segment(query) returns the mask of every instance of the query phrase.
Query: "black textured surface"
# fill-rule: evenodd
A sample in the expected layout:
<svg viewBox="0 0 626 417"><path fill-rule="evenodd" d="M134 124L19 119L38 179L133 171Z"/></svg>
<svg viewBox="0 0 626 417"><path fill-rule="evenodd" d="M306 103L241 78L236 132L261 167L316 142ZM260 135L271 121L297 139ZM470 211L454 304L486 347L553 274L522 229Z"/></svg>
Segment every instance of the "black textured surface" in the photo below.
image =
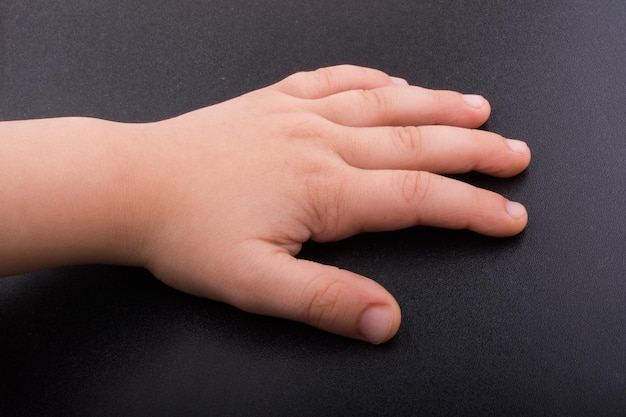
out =
<svg viewBox="0 0 626 417"><path fill-rule="evenodd" d="M626 4L622 1L380 1L106 0L0 0L0 119L82 115L126 121L144 121L165 118L220 101L275 81L292 72L344 62L376 67L420 85L482 94L490 99L494 113L486 128L529 142L535 156L528 172L516 178L500 181L473 174L465 178L525 203L530 213L529 229L515 239L496 240L465 232L418 228L393 233L369 234L332 244L306 246L301 256L344 267L377 279L397 297L403 309L403 323L396 339L378 347L326 334L300 324L246 314L221 304L188 296L165 287L143 270L96 266L72 267L0 280L0 415L256 415L260 416L409 415L626 415L626 227L624 220L626 176Z"/></svg>

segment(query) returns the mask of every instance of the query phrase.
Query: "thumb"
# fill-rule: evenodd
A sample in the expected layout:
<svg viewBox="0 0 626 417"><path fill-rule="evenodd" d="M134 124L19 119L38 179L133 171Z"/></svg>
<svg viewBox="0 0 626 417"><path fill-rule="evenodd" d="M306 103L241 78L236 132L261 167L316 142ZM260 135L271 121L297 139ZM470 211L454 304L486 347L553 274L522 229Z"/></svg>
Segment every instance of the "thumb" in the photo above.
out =
<svg viewBox="0 0 626 417"><path fill-rule="evenodd" d="M380 285L372 280L351 272L334 267L295 258L285 252L275 252L256 268L254 273L255 288L250 297L245 297L238 307L250 312L284 318L302 322L332 333L366 341L375 344L383 343L395 335L399 327L401 314L396 300Z"/></svg>

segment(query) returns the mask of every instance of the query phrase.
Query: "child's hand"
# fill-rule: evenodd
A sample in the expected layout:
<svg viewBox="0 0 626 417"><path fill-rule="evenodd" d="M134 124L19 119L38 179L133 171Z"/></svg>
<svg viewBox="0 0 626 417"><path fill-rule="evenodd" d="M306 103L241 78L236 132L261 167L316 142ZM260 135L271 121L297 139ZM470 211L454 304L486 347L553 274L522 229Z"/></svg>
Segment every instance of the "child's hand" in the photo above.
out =
<svg viewBox="0 0 626 417"><path fill-rule="evenodd" d="M232 304L246 311L297 320L331 332L376 343L387 341L396 333L400 322L400 309L392 296L376 282L345 270L294 258L307 239L323 242L341 239L363 231L382 231L422 225L471 230L493 236L509 236L520 232L528 222L525 208L497 194L436 174L475 171L502 177L517 175L529 165L530 151L523 142L506 140L496 134L473 129L487 121L491 106L481 97L414 87L378 71L358 67L342 66L293 75L278 83L227 102L147 126L151 130L142 166L148 168L145 185L148 195L145 220L150 225L145 232L141 261L161 280L183 291Z"/></svg>

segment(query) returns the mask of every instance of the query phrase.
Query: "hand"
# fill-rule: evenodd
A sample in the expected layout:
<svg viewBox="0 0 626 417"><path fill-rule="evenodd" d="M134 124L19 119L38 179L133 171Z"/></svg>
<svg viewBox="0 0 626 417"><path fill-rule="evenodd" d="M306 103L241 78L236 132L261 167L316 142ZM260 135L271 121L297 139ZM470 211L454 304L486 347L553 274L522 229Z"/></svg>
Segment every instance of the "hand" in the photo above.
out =
<svg viewBox="0 0 626 417"><path fill-rule="evenodd" d="M365 231L383 231L423 225L460 229L465 228L492 236L510 236L522 231L528 219L524 207L497 194L437 174L460 173L474 170L499 177L517 175L529 165L530 151L523 142L505 139L493 133L473 129L485 123L491 110L485 98L446 91L434 91L412 86L376 70L347 66L339 66L290 76L276 84L223 103L151 125L149 159L156 161L147 186L154 190L142 254L145 266L164 282L186 292L229 303L246 311L300 321L342 335L377 343L389 340L398 330L401 312L395 299L376 282L345 270L294 258L308 239L320 242L334 241Z"/></svg>

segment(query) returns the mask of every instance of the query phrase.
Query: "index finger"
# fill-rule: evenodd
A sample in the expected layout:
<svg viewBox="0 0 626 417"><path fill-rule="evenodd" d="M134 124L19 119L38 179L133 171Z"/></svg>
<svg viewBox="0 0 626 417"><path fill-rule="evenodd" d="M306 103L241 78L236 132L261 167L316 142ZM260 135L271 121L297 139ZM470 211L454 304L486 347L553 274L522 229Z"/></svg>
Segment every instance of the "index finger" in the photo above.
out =
<svg viewBox="0 0 626 417"><path fill-rule="evenodd" d="M496 237L514 236L525 228L528 218L525 208L519 203L510 201L501 195L460 181L424 171L380 170L371 170L349 169L344 184L338 192L335 199L326 199L330 203L335 203L335 207L323 207L327 218L322 220L320 227L312 231L312 239L320 241L341 239L365 231L385 231L396 230L419 225L423 225L453 229L467 229L483 234Z"/></svg>

